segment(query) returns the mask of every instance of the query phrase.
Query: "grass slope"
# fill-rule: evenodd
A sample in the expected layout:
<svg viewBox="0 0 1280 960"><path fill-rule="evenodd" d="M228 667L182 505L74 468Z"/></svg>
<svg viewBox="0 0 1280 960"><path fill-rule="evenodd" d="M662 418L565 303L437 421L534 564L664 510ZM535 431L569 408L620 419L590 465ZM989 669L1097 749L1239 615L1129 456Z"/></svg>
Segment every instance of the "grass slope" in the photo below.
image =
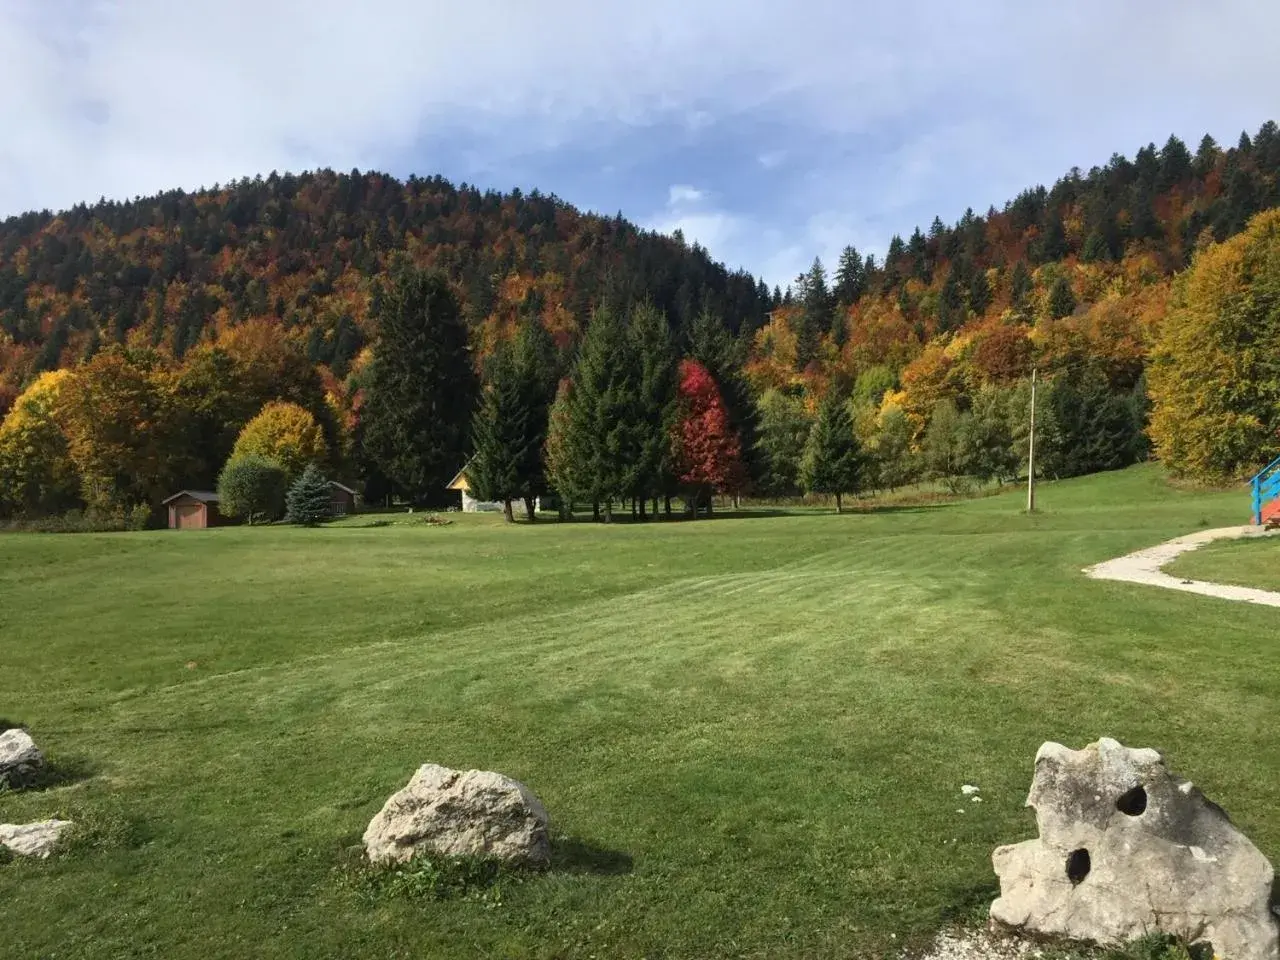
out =
<svg viewBox="0 0 1280 960"><path fill-rule="evenodd" d="M1081 577L1080 567L1202 527L1239 522L1245 495L1176 493L1153 467L1043 486L1039 515L1024 516L1018 494L946 506L836 515L799 514L672 524L505 527L484 516L446 525L343 526L0 538L0 715L23 723L74 778L54 789L0 796L0 821L21 821L60 813L106 825L107 841L51 862L0 864L0 920L8 957L850 957L894 950L992 897L991 848L1035 833L1024 801L1036 748L1048 738L1078 747L1102 734L1166 750L1274 858L1280 854L1280 744L1272 734L1280 679L1280 647L1257 640L1276 628L1276 611ZM341 879L362 831L381 804L423 761L500 770L528 782L550 809L559 841L557 870L504 888L501 901L367 900ZM981 785L983 804L960 799L964 782Z"/></svg>
<svg viewBox="0 0 1280 960"><path fill-rule="evenodd" d="M1179 577L1276 591L1280 591L1280 540L1274 539L1240 540L1215 542L1183 555L1164 568L1165 572Z"/></svg>

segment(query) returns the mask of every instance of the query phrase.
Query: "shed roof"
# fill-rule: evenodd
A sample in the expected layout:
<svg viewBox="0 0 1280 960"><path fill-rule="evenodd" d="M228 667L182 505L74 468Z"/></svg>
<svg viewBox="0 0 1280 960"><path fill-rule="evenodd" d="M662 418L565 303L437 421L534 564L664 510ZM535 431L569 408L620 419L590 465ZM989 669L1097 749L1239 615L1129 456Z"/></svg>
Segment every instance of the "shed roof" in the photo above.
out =
<svg viewBox="0 0 1280 960"><path fill-rule="evenodd" d="M194 490L182 490L162 501L162 505L166 505L173 501L185 496L206 503L218 504L219 498L215 492Z"/></svg>
<svg viewBox="0 0 1280 960"><path fill-rule="evenodd" d="M329 482L330 486L334 487L349 494L354 497L358 495L357 491L337 481L330 480Z"/></svg>

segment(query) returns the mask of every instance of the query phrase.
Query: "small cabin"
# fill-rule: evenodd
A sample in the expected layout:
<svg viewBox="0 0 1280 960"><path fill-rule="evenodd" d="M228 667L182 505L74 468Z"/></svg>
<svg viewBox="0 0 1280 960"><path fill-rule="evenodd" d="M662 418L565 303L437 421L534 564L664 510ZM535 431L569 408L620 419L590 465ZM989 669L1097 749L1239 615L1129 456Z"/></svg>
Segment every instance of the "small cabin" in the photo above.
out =
<svg viewBox="0 0 1280 960"><path fill-rule="evenodd" d="M173 529L204 529L223 525L224 521L218 509L219 498L216 493L207 491L182 490L161 502L168 510L168 528Z"/></svg>
<svg viewBox="0 0 1280 960"><path fill-rule="evenodd" d="M448 490L461 492L462 512L502 512L504 508L503 502L480 501L471 496L469 483L466 474L467 466L464 466L455 476L448 486ZM542 509L540 498L536 498L534 506L535 512ZM513 501L515 505L523 501Z"/></svg>
<svg viewBox="0 0 1280 960"><path fill-rule="evenodd" d="M358 495L356 491L336 481L329 481L331 497L331 511L333 517L342 517L356 513Z"/></svg>

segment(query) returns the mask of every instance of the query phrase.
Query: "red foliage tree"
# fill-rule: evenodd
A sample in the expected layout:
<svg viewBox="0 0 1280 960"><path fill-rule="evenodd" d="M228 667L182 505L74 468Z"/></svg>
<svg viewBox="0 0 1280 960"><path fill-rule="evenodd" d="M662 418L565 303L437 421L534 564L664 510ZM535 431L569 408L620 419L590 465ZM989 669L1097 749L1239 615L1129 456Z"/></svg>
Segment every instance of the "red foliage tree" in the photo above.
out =
<svg viewBox="0 0 1280 960"><path fill-rule="evenodd" d="M742 457L740 440L732 427L717 384L705 367L695 360L685 359L680 363L679 376L680 417L676 426L674 440L674 458L676 478L682 486L693 491L695 511L698 498L705 492L738 491L745 483L747 474Z"/></svg>

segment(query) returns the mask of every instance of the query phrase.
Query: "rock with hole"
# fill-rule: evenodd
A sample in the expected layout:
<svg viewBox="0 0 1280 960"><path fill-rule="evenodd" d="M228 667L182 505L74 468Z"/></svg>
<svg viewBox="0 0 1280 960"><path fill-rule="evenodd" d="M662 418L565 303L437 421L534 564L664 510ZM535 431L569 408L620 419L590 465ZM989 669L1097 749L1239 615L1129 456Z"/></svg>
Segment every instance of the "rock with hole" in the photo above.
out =
<svg viewBox="0 0 1280 960"><path fill-rule="evenodd" d="M28 733L24 730L15 728L0 733L0 785L15 789L26 787L36 782L45 766L44 756Z"/></svg>
<svg viewBox="0 0 1280 960"><path fill-rule="evenodd" d="M1273 867L1251 841L1233 825L1225 813L1189 782L1170 773L1156 750L1128 748L1105 738L1076 752L1056 743L1046 743L1038 750L1028 805L1035 809L1040 838L998 848L992 857L1002 892L990 909L997 922L1029 932L1113 945L1156 932L1178 935L1191 943L1208 943L1222 960L1280 960L1280 928L1271 909Z"/></svg>
<svg viewBox="0 0 1280 960"><path fill-rule="evenodd" d="M498 773L476 770L460 771L433 764L422 765L405 787L390 797L366 829L363 840L367 856L374 863L404 862L421 853L449 856L481 856L519 865L546 866L551 858L547 814L542 804L524 784Z"/></svg>
<svg viewBox="0 0 1280 960"><path fill-rule="evenodd" d="M64 833L74 825L71 821L53 819L25 824L0 824L0 845L17 855L41 858L46 858L55 851Z"/></svg>

